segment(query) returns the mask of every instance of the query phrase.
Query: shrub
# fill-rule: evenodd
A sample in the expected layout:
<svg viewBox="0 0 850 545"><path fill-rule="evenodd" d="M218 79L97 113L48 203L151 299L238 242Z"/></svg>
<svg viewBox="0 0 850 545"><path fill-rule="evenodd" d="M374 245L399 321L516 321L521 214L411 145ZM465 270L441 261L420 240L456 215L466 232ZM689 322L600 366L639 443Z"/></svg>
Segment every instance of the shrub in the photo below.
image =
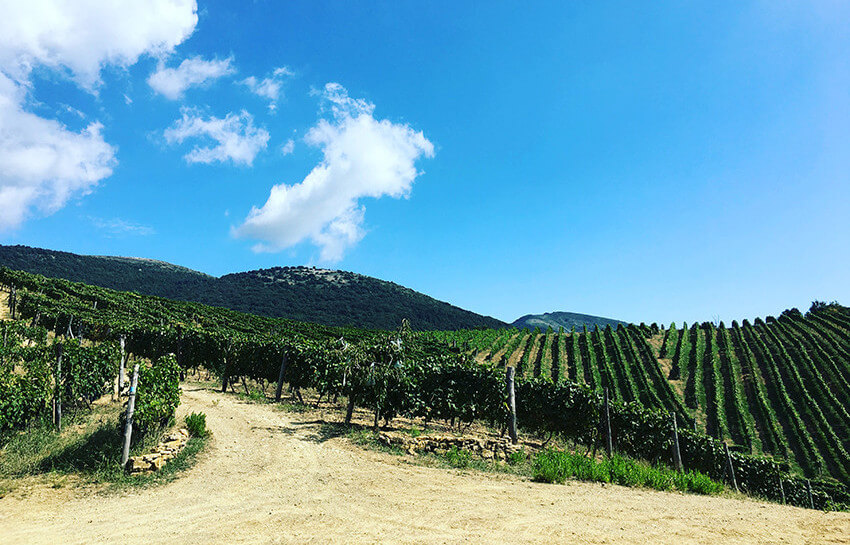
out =
<svg viewBox="0 0 850 545"><path fill-rule="evenodd" d="M466 468L470 465L471 457L471 452L461 449L456 446L454 446L445 453L445 458L448 464L457 468Z"/></svg>
<svg viewBox="0 0 850 545"><path fill-rule="evenodd" d="M191 437L206 437L209 433L206 427L206 417L205 413L197 413L193 412L185 417L186 427Z"/></svg>
<svg viewBox="0 0 850 545"><path fill-rule="evenodd" d="M524 447L519 450L510 453L507 458L508 465L518 465L524 462L528 457Z"/></svg>
<svg viewBox="0 0 850 545"><path fill-rule="evenodd" d="M160 428L172 422L175 412L180 400L179 377L180 371L173 353L160 358L151 365L141 365L137 388L134 418L134 425L142 435Z"/></svg>

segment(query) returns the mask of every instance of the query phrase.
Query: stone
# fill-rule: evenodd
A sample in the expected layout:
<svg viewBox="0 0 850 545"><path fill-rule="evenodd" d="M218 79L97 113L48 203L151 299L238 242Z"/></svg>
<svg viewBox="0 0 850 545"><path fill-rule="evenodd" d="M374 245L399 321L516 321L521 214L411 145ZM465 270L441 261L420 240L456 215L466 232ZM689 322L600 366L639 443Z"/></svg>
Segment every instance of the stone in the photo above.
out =
<svg viewBox="0 0 850 545"><path fill-rule="evenodd" d="M140 457L131 457L128 461L127 466L128 470L132 473L136 473L150 470L150 463L144 460Z"/></svg>

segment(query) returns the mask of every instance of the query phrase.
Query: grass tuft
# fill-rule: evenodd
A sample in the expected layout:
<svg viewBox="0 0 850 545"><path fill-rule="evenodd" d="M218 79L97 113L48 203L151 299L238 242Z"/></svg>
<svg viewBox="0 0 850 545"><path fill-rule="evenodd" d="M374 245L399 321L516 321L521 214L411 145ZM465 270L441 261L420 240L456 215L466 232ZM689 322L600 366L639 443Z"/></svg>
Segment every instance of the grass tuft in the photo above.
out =
<svg viewBox="0 0 850 545"><path fill-rule="evenodd" d="M681 473L666 467L653 465L617 455L600 460L573 453L551 449L547 449L537 454L532 461L533 479L539 482L562 483L571 478L587 481L608 482L625 486L650 488L658 490L675 490L710 495L717 494L725 490L723 485L698 472L690 472Z"/></svg>

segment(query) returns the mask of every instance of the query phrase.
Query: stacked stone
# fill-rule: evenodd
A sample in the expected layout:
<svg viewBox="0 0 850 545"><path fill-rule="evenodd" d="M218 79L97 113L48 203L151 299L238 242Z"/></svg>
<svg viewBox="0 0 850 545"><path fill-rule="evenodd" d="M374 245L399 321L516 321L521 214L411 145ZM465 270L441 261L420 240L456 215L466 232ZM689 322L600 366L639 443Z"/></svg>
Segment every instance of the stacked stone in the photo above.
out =
<svg viewBox="0 0 850 545"><path fill-rule="evenodd" d="M156 471L160 470L168 461L176 456L185 446L189 438L189 434L187 430L182 428L169 435L161 441L155 450L151 453L128 458L127 469L129 473L134 474Z"/></svg>
<svg viewBox="0 0 850 545"><path fill-rule="evenodd" d="M513 445L508 438L486 439L471 437L439 436L422 436L414 438L383 433L379 437L379 441L388 446L399 447L413 455L424 452L440 455L445 454L454 447L458 449L468 451L484 459L493 460L505 460L513 453L520 449L520 445Z"/></svg>

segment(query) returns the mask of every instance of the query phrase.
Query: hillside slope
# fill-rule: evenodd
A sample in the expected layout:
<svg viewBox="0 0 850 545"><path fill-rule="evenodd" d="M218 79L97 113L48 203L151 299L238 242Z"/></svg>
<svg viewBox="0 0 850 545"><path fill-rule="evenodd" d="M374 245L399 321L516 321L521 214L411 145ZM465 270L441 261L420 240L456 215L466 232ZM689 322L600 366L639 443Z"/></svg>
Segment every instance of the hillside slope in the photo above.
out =
<svg viewBox="0 0 850 545"><path fill-rule="evenodd" d="M337 326L351 326L375 329L394 329L407 317L415 330L506 327L503 322L462 309L397 284L350 272L300 267L285 267L230 274L218 278L196 271L164 262L147 259L101 256L87 256L23 246L0 246L0 265L9 268L113 289L219 306L243 312Z"/></svg>
<svg viewBox="0 0 850 545"><path fill-rule="evenodd" d="M562 326L565 331L569 331L574 327L580 331L585 325L588 329L596 326L603 327L610 325L615 328L620 324L626 325L626 323L618 320L583 314L568 312L552 312L541 314L531 314L523 316L512 323L513 327L532 329L536 327L545 332L550 327L557 332Z"/></svg>
<svg viewBox="0 0 850 545"><path fill-rule="evenodd" d="M708 323L672 326L665 329L636 325L590 328L586 331L537 333L525 330L514 336L502 331L462 331L440 334L441 341L467 348L479 361L505 361L516 367L518 375L583 383L598 391L607 388L612 398L675 414L683 427L693 428L727 443L733 451L768 455L787 462L810 479L829 475L845 483L850 482L850 308L836 304L815 303L806 314L791 308L779 316L731 322L730 326Z"/></svg>

